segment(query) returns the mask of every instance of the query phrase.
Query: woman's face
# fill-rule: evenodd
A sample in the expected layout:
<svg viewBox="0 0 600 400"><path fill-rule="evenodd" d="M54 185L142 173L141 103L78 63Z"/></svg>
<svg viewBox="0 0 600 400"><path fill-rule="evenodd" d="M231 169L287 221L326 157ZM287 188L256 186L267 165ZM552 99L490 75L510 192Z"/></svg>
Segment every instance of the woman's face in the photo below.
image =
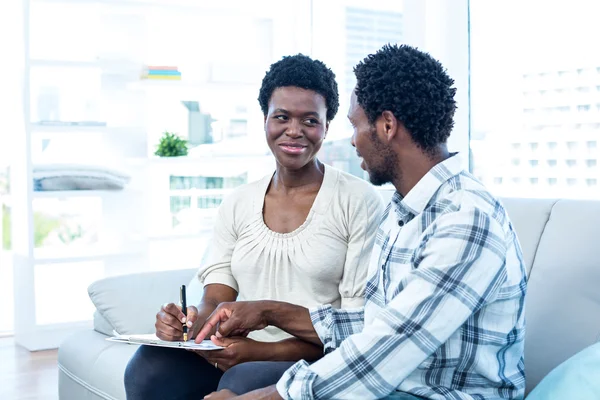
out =
<svg viewBox="0 0 600 400"><path fill-rule="evenodd" d="M327 132L328 126L326 119L326 102L323 96L313 91L290 86L277 88L270 97L268 112L265 118L265 131L268 144L277 161L281 166L294 170L300 169L315 159L316 155L320 149Z"/></svg>

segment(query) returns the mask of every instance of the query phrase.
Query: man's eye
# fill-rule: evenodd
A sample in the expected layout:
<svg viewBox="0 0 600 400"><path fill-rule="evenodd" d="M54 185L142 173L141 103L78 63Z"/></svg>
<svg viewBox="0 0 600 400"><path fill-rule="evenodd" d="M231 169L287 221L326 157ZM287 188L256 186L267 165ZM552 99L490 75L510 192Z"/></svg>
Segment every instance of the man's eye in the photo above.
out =
<svg viewBox="0 0 600 400"><path fill-rule="evenodd" d="M314 119L309 119L305 121L308 122L306 123L313 125L318 124L318 120Z"/></svg>
<svg viewBox="0 0 600 400"><path fill-rule="evenodd" d="M278 115L274 117L276 118L275 119L283 121L287 120L287 116L283 115Z"/></svg>

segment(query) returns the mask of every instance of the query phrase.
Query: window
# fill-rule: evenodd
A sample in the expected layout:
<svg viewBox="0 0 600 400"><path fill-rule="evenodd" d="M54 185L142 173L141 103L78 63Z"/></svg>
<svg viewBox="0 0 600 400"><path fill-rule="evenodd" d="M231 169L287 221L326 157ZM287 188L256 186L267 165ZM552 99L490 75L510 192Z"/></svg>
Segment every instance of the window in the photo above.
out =
<svg viewBox="0 0 600 400"><path fill-rule="evenodd" d="M592 168L597 166L597 160L595 159L587 159L586 161L586 165L588 168Z"/></svg>
<svg viewBox="0 0 600 400"><path fill-rule="evenodd" d="M570 150L576 150L578 147L578 143L573 141L569 141L568 143L567 141L567 148Z"/></svg>
<svg viewBox="0 0 600 400"><path fill-rule="evenodd" d="M512 180L513 183L516 184L520 184L521 182L521 178L519 177L513 177Z"/></svg>
<svg viewBox="0 0 600 400"><path fill-rule="evenodd" d="M586 179L586 182L587 186L596 186L597 184L597 179L593 178L590 178Z"/></svg>
<svg viewBox="0 0 600 400"><path fill-rule="evenodd" d="M519 187L511 184L494 186L494 193L504 197L600 198L600 190L591 190L585 179L569 173L580 167L596 169L599 157L595 137L600 135L597 117L600 113L599 102L596 94L600 92L600 84L597 79L600 63L590 65L590 55L594 48L590 40L582 42L582 38L600 37L600 25L596 21L599 8L596 2L569 2L569 12L565 13L564 4L535 0L519 3L519 12L502 0L470 1L471 65L471 124L473 131L487 131L486 139L471 136L473 157L472 170L486 182L503 174L507 166L513 168L525 165L535 168L543 167L545 176L540 176L538 182L544 184L544 190L526 190L537 184L533 177L524 177ZM518 157L513 146L516 137L526 150L524 157ZM505 157L495 156L502 145L513 152ZM556 57L556 45L565 51ZM556 30L555 21L561 21L561 31ZM510 135L506 135L506 126L512 126ZM531 21L536 21L534 33L531 29ZM525 92L539 95L523 97ZM570 191L562 190L563 186L570 185ZM544 16L540 18L539 9L544 9ZM512 27L508 32L505 28L508 23ZM506 78L499 82L498 75ZM548 159L539 158L548 154ZM569 60L568 67L563 60Z"/></svg>
<svg viewBox="0 0 600 400"><path fill-rule="evenodd" d="M535 185L537 185L539 180L537 177L533 177L529 178L529 180L530 184Z"/></svg>
<svg viewBox="0 0 600 400"><path fill-rule="evenodd" d="M494 181L493 179L494 184L499 185L501 185L503 182L503 178L501 177L494 177Z"/></svg>
<svg viewBox="0 0 600 400"><path fill-rule="evenodd" d="M517 166L519 166L521 162L522 161L518 158L513 158L512 161L512 165Z"/></svg>
<svg viewBox="0 0 600 400"><path fill-rule="evenodd" d="M519 150L521 147L521 143L512 143L511 145L512 149L517 150Z"/></svg>
<svg viewBox="0 0 600 400"><path fill-rule="evenodd" d="M590 105L578 105L577 108L578 111L581 112L586 112L590 111L591 107Z"/></svg>
<svg viewBox="0 0 600 400"><path fill-rule="evenodd" d="M529 162L530 166L534 167L538 166L539 162L538 160L529 160Z"/></svg>

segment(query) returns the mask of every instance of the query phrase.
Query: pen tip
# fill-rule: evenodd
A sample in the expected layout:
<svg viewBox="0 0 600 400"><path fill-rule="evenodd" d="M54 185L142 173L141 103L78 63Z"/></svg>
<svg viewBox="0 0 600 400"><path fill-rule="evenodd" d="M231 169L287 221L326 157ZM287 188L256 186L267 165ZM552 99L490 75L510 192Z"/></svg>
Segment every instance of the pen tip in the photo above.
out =
<svg viewBox="0 0 600 400"><path fill-rule="evenodd" d="M184 333L183 336L183 340L185 343L188 339L188 337L187 333Z"/></svg>

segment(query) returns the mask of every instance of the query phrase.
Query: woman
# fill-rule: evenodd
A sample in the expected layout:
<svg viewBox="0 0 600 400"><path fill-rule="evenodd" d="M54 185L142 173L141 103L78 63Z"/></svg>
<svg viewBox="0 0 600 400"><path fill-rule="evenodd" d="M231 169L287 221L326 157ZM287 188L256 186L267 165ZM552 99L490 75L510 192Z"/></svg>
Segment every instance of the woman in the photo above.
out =
<svg viewBox="0 0 600 400"><path fill-rule="evenodd" d="M219 303L240 300L274 299L311 307L321 304L331 304L335 307L358 307L362 305L369 258L376 230L383 207L381 197L369 183L321 163L316 157L338 108L338 92L334 73L321 62L302 55L285 57L272 65L263 80L259 100L263 114L267 142L276 160L276 171L262 180L239 187L219 208L210 255L198 274L205 287L202 301L197 310L189 306L187 320L192 338ZM247 336L223 339L227 347L221 351L192 352L145 346L140 347L129 363L125 375L125 385L128 399L170 399L199 398L222 387L240 393L275 383L289 366L299 359L313 361L322 356L322 349L294 338L272 326ZM183 315L177 306L169 303L157 315L157 335L165 340L181 340ZM268 361L263 363L243 364L252 361ZM253 371L248 377L248 365Z"/></svg>

